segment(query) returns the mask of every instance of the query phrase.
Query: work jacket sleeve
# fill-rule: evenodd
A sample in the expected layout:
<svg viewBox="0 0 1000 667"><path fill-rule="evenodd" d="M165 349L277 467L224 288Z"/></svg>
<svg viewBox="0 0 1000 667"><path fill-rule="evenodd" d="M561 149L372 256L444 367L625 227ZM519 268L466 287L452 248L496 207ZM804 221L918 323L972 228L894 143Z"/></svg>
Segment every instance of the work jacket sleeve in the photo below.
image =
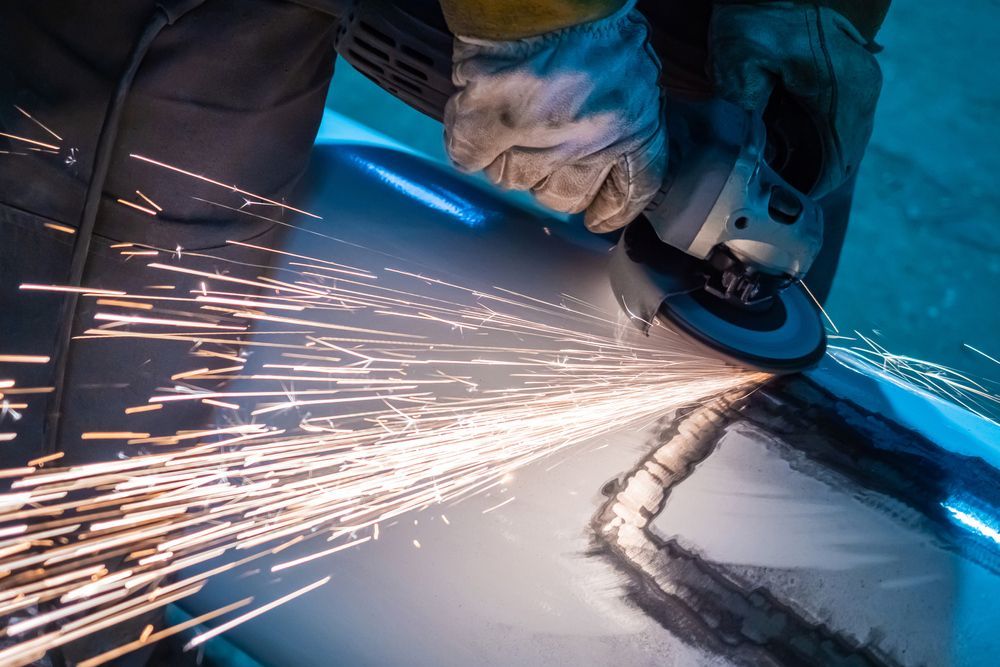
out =
<svg viewBox="0 0 1000 667"><path fill-rule="evenodd" d="M873 42L883 22L889 8L891 0L820 0L809 2L794 0L798 4L808 4L817 5L835 10L848 19L868 42ZM779 0L717 0L716 4L770 4Z"/></svg>
<svg viewBox="0 0 1000 667"><path fill-rule="evenodd" d="M524 38L599 19L610 15L627 4L627 0L440 0L441 7L449 27L454 34L466 37L503 41Z"/></svg>
<svg viewBox="0 0 1000 667"><path fill-rule="evenodd" d="M511 40L537 35L609 16L626 4L628 0L439 0L451 32L467 37L496 40ZM873 41L889 7L890 0L820 0L812 3L836 10L850 20L867 40ZM762 4L776 0L720 0L728 4ZM712 0L656 0L662 2L709 2Z"/></svg>

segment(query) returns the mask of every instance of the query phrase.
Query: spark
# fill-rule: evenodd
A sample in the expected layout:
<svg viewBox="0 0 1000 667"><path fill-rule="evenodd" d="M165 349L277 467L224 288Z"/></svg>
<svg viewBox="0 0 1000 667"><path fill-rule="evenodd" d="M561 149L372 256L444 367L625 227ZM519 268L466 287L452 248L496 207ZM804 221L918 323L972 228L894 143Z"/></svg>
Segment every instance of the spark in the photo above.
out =
<svg viewBox="0 0 1000 667"><path fill-rule="evenodd" d="M1000 360L967 343L963 343L964 347L982 356L996 364L1000 364Z"/></svg>
<svg viewBox="0 0 1000 667"><path fill-rule="evenodd" d="M97 313L94 317L95 320L140 324L147 324L191 328L213 329L239 331L245 330L246 326L228 326L220 325L204 322L195 322L187 320L183 320L160 318L151 318L139 316L123 315L108 313Z"/></svg>
<svg viewBox="0 0 1000 667"><path fill-rule="evenodd" d="M151 199L140 191L135 189L135 193L146 202L153 208L158 212L162 212L164 210Z"/></svg>
<svg viewBox="0 0 1000 667"><path fill-rule="evenodd" d="M829 349L838 353L832 359L850 368L849 362L859 365L911 390L915 388L959 406L980 417L1000 425L1000 396L991 387L997 383L986 380L979 381L968 374L947 366L929 361L891 352L870 337L855 330L854 336L837 336L838 345L830 345ZM972 351L981 351L966 344Z"/></svg>
<svg viewBox="0 0 1000 667"><path fill-rule="evenodd" d="M153 310L153 304L149 303L134 301L127 301L111 299L97 299L97 305L103 305L117 307L129 308L143 310Z"/></svg>
<svg viewBox="0 0 1000 667"><path fill-rule="evenodd" d="M8 395L22 395L37 394L50 393L55 389L52 387L23 387L25 388L10 389L6 389L1 393ZM2 398L1 394L0 398Z"/></svg>
<svg viewBox="0 0 1000 667"><path fill-rule="evenodd" d="M78 293L89 295L120 296L125 296L127 292L122 291L102 289L85 287L53 285L47 285L24 283L18 287L22 290L61 292Z"/></svg>
<svg viewBox="0 0 1000 667"><path fill-rule="evenodd" d="M85 432L81 434L81 439L84 440L110 439L115 440L141 438L149 437L149 433L141 433L126 431L110 431L96 432Z"/></svg>
<svg viewBox="0 0 1000 667"><path fill-rule="evenodd" d="M198 369L176 373L169 378L174 381L190 377L196 377L204 373L208 373L210 369L206 367Z"/></svg>
<svg viewBox="0 0 1000 667"><path fill-rule="evenodd" d="M27 403L11 403L8 399L3 399L0 403L0 420L9 415L14 421L19 421L23 415L19 411L20 410L28 409Z"/></svg>
<svg viewBox="0 0 1000 667"><path fill-rule="evenodd" d="M71 234L76 234L76 229L72 227L65 225L54 223L47 222L43 224L47 228L64 233Z"/></svg>
<svg viewBox="0 0 1000 667"><path fill-rule="evenodd" d="M121 204L139 211L151 216L156 216L157 211L151 208L140 205L120 198L117 198L117 203Z"/></svg>
<svg viewBox="0 0 1000 667"><path fill-rule="evenodd" d="M349 549L372 540L373 536L369 536L322 551L290 561L284 562L271 567L271 572L277 572L307 562Z"/></svg>
<svg viewBox="0 0 1000 667"><path fill-rule="evenodd" d="M229 185L196 173L189 171L137 154L129 154L130 157L171 171L185 175L210 184L222 187L235 193L252 197L267 203L298 213L317 219L322 219L321 216L299 209L289 206L281 202L275 201L265 197L251 193L241 189L234 185Z"/></svg>
<svg viewBox="0 0 1000 667"><path fill-rule="evenodd" d="M18 105L13 105L15 109L42 129L57 140L62 141L62 137L56 133Z"/></svg>
<svg viewBox="0 0 1000 667"><path fill-rule="evenodd" d="M840 334L839 330L834 321L827 312L820 301L817 299L804 281L800 281L800 284L809 297L817 307L832 329L835 334Z"/></svg>
<svg viewBox="0 0 1000 667"><path fill-rule="evenodd" d="M486 514L506 505L514 501L517 498L512 496L512 497L500 503L483 510L481 513Z"/></svg>
<svg viewBox="0 0 1000 667"><path fill-rule="evenodd" d="M329 582L332 577L328 576L315 582L233 619L197 636L185 645L185 650L195 647L245 621L256 617L291 600L307 593Z"/></svg>
<svg viewBox="0 0 1000 667"><path fill-rule="evenodd" d="M34 459L28 461L27 465L32 466L41 466L49 462L60 459L65 455L64 452L58 452L53 454L44 456Z"/></svg>
<svg viewBox="0 0 1000 667"><path fill-rule="evenodd" d="M50 358L49 356L41 355L29 355L7 354L0 354L0 362L5 363L43 364L49 363Z"/></svg>
<svg viewBox="0 0 1000 667"><path fill-rule="evenodd" d="M0 132L0 136L10 139L27 143L43 148L55 151L61 150L59 146L45 143L27 138L3 132Z"/></svg>
<svg viewBox="0 0 1000 667"><path fill-rule="evenodd" d="M163 408L163 404L159 403L150 404L130 407L125 409L124 411L127 415L146 412L159 410Z"/></svg>
<svg viewBox="0 0 1000 667"><path fill-rule="evenodd" d="M196 296L196 301L219 304L240 306L242 308L269 308L282 310L299 311L305 310L306 306L300 305L274 303L257 300L236 299L203 295Z"/></svg>
<svg viewBox="0 0 1000 667"><path fill-rule="evenodd" d="M203 284L198 291L166 296L149 294L157 285L130 292L76 288L87 298L117 297L123 308L133 302L151 305L149 317L96 312L94 321L129 325L129 330L89 329L82 338L139 338L153 345L183 341L193 345L189 367L174 369L144 404L124 409L128 416L195 401L231 410L224 425L181 424L174 432L152 433L106 427L81 433L83 440L119 440L130 446L154 446L150 454L138 448L120 459L60 468L45 460L0 475L12 479L10 493L0 495L0 526L28 526L0 543L0 604L6 614L45 605L37 635L22 625L16 642L0 649L0 663L22 663L35 654L191 595L217 577L295 546L296 557L267 564L263 571L280 572L371 542L405 515L497 491L518 470L560 453L612 432L648 423L667 411L711 399L720 393L758 384L769 377L693 355L684 342L659 329L649 338L622 339L615 316L583 303L557 304L502 289L481 290L402 270L371 271L297 255L300 264L278 278L248 278L151 263L149 268L187 274ZM307 587L230 619L196 637L191 647L313 589ZM137 647L135 639L92 659L98 664ZM271 348L286 360L280 364L242 351ZM260 312L275 304L294 307L295 318ZM260 421L278 412L299 423L287 427ZM226 313L207 323L201 307L213 303ZM344 269L325 276L305 275L313 267ZM212 369L205 359L224 359L236 365ZM230 389L223 382L238 378L248 385ZM151 642L173 630L169 627L146 637ZM355 322L359 310L370 316L362 327ZM514 502L513 495L483 513ZM180 331L161 334L163 325Z"/></svg>

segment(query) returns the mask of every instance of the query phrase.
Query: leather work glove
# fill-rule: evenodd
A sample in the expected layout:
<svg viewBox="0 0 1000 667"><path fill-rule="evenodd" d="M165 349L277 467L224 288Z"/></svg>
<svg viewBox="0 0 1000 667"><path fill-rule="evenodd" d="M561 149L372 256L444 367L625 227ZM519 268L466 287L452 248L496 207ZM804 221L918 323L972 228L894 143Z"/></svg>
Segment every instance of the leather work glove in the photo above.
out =
<svg viewBox="0 0 1000 667"><path fill-rule="evenodd" d="M660 64L647 41L648 28L642 16L628 5L605 18L521 39L498 41L457 36L454 44L453 79L459 91L448 101L445 112L445 140L449 155L456 165L468 171L484 170L491 182L506 188L531 191L542 205L571 214L585 211L585 223L592 232L606 232L621 227L638 215L660 187L666 167L667 145L658 81Z"/></svg>
<svg viewBox="0 0 1000 667"><path fill-rule="evenodd" d="M881 71L868 42L848 19L834 10L816 5L777 2L757 4L717 4L714 9L710 28L710 51L717 94L749 110L763 110L774 87L778 84L803 103L817 125L823 146L823 164L817 184L809 194L817 198L829 192L853 175L861 160L873 128L874 113L881 86Z"/></svg>

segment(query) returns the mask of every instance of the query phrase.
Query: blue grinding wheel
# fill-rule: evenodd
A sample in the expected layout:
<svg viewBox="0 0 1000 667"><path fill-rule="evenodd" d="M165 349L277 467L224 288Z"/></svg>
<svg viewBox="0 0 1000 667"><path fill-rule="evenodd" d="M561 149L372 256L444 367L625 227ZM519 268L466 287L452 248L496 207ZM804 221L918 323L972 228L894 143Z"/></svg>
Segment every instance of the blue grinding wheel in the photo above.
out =
<svg viewBox="0 0 1000 667"><path fill-rule="evenodd" d="M789 373L801 371L818 363L826 351L826 335L819 310L800 284L794 284L778 293L763 307L752 309L729 304L704 290L706 267L704 263L650 236L649 226L632 223L611 253L609 272L612 289L625 312L645 331L656 322L686 337L706 354L722 357L738 365L773 373Z"/></svg>
<svg viewBox="0 0 1000 667"><path fill-rule="evenodd" d="M689 336L718 354L740 365L775 373L787 373L800 371L817 364L826 350L826 336L819 312L800 284L794 284L773 297L769 308L762 312L746 311L724 303L703 291L675 295L664 298L656 316L669 327Z"/></svg>

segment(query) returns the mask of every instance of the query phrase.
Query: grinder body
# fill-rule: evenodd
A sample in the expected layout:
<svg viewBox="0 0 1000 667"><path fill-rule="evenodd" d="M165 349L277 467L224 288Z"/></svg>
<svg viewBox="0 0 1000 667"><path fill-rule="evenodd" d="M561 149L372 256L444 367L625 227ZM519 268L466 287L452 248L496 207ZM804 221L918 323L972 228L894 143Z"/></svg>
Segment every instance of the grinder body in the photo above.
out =
<svg viewBox="0 0 1000 667"><path fill-rule="evenodd" d="M719 99L701 101L669 100L666 115L671 144L671 161L664 184L642 216L627 227L612 253L610 271L612 289L626 314L644 331L661 324L686 334L713 352L745 366L776 373L793 372L817 363L825 351L825 333L817 307L800 282L819 253L823 238L822 209L799 188L810 189L819 171L820 142L810 121L793 101L778 94L765 114L749 113ZM797 188L784 175L791 174Z"/></svg>

